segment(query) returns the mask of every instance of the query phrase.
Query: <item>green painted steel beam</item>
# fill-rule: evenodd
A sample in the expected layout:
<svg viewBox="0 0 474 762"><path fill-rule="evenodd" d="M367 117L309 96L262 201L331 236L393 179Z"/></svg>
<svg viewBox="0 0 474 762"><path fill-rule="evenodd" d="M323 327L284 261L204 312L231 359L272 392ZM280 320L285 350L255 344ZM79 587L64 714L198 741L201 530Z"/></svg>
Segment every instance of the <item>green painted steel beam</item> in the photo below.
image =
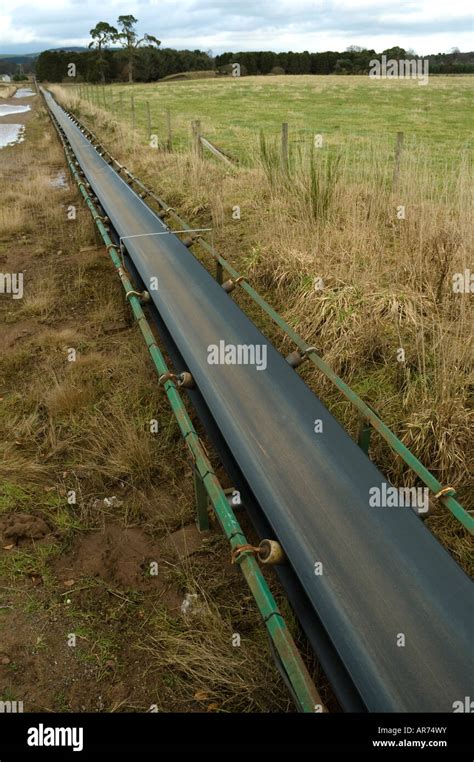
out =
<svg viewBox="0 0 474 762"><path fill-rule="evenodd" d="M207 489L200 474L194 469L194 483L195 497L197 516L197 525L200 532L209 530L209 526L208 507L209 503Z"/></svg>

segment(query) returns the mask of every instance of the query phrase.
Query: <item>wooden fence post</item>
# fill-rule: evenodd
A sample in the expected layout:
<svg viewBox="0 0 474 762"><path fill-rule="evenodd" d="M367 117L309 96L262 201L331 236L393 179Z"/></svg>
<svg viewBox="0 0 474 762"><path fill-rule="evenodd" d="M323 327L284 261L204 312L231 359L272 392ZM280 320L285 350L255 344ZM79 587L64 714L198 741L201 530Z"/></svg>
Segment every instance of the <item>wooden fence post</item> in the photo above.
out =
<svg viewBox="0 0 474 762"><path fill-rule="evenodd" d="M289 142L288 123L282 123L281 130L281 155L282 165L285 171L288 169L289 163Z"/></svg>
<svg viewBox="0 0 474 762"><path fill-rule="evenodd" d="M171 152L172 150L172 138L171 117L171 113L169 108L168 107L166 111L167 133L167 150Z"/></svg>
<svg viewBox="0 0 474 762"><path fill-rule="evenodd" d="M398 182L399 177L401 160L401 156L403 148L404 138L404 134L402 131L398 131L396 136L395 157L393 172L392 185L392 189L396 189L395 188Z"/></svg>
<svg viewBox="0 0 474 762"><path fill-rule="evenodd" d="M147 101L146 100L147 119L148 137L149 141L151 138L151 119L149 102Z"/></svg>
<svg viewBox="0 0 474 762"><path fill-rule="evenodd" d="M194 120L192 123L193 145L193 150L196 156L201 159L203 158L203 147L200 140L200 135L201 125L200 120Z"/></svg>

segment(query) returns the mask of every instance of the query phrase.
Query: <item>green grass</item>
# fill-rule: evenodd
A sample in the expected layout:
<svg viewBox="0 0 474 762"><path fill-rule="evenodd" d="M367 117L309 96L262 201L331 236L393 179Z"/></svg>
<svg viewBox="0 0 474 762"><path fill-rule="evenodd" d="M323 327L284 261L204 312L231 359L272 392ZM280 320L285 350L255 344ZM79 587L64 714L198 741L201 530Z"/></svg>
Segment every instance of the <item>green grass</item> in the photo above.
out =
<svg viewBox="0 0 474 762"><path fill-rule="evenodd" d="M7 513L15 509L28 509L31 505L34 496L18 484L6 481L0 485L0 513Z"/></svg>
<svg viewBox="0 0 474 762"><path fill-rule="evenodd" d="M166 109L170 109L175 143L178 147L190 143L190 121L200 119L202 133L246 163L258 147L259 131L263 130L268 139L278 139L282 122L289 122L291 148L311 143L315 134L322 134L325 147L349 146L354 152L371 144L378 150L393 152L396 131L404 131L406 144L422 145L433 159L441 165L468 143L471 135L469 102L472 94L472 77L431 77L426 87L410 80L372 80L367 77L333 76L273 76L218 80L163 82L147 84L97 86L89 88L98 103L110 110L113 101L115 112L121 119L131 122L131 95L134 95L137 127L145 140L147 124L146 101L150 106L152 129L164 141L166 137Z"/></svg>
<svg viewBox="0 0 474 762"><path fill-rule="evenodd" d="M51 543L47 545L38 544L32 549L24 550L21 548L14 548L0 557L0 576L3 581L13 584L17 580L26 576L33 577L37 577L42 579L42 584L50 589L55 588L55 580L49 565L50 560L58 553L58 547L56 543Z"/></svg>

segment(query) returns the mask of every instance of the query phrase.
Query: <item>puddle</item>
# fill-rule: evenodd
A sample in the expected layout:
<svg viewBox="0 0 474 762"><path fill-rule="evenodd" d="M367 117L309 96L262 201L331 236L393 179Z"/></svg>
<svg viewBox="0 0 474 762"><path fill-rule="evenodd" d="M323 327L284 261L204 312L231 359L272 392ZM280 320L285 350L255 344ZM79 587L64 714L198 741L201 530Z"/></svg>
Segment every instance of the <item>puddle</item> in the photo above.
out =
<svg viewBox="0 0 474 762"><path fill-rule="evenodd" d="M56 176L50 179L50 184L53 188L60 189L64 189L68 187L66 177L65 171L61 170L57 172Z"/></svg>
<svg viewBox="0 0 474 762"><path fill-rule="evenodd" d="M16 98L21 98L32 97L36 95L36 93L32 90L29 88L19 88L15 93L13 97Z"/></svg>
<svg viewBox="0 0 474 762"><path fill-rule="evenodd" d="M10 145L24 141L24 132L25 128L24 125L18 124L0 124L0 149L9 145Z"/></svg>
<svg viewBox="0 0 474 762"><path fill-rule="evenodd" d="M29 111L32 107L25 105L20 105L0 104L0 117L9 115L13 114L22 113Z"/></svg>

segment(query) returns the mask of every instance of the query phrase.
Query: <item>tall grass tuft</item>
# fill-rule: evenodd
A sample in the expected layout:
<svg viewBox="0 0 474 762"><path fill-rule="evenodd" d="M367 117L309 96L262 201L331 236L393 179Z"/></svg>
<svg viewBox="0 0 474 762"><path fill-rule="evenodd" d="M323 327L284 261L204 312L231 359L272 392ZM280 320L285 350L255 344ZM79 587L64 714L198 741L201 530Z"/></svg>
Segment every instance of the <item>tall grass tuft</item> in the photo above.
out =
<svg viewBox="0 0 474 762"><path fill-rule="evenodd" d="M313 148L310 154L308 166L302 168L303 179L302 193L311 217L316 220L323 220L327 219L341 175L341 154L325 153L319 152L317 160Z"/></svg>

